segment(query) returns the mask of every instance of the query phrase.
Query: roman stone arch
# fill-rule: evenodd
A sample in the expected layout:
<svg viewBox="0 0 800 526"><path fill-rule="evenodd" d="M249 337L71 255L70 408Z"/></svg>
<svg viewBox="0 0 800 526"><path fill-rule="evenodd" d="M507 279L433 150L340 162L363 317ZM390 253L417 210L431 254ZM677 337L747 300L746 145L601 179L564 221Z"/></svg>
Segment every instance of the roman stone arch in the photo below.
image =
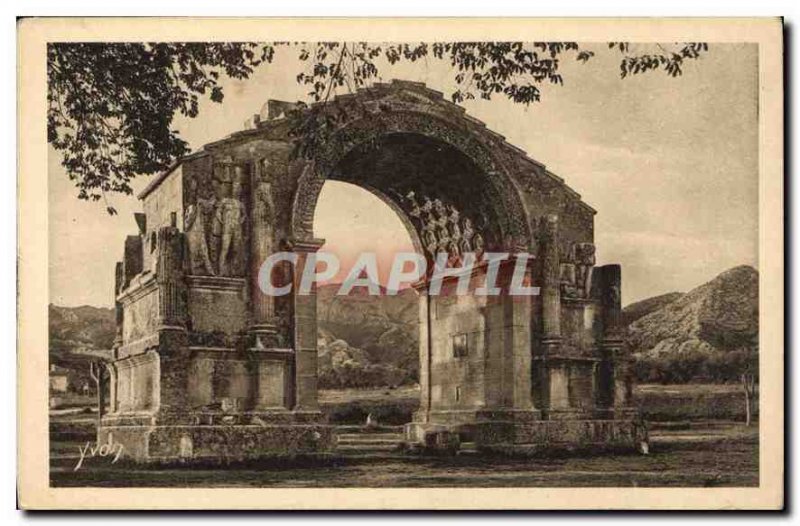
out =
<svg viewBox="0 0 800 526"><path fill-rule="evenodd" d="M408 104L402 94L393 93L370 108L361 105L347 112L350 118L324 139L313 155L298 182L292 209L292 233L295 239L312 240L314 209L325 179L344 180L372 191L391 204L406 225L411 225L412 238L416 244L424 245L420 222L409 217L409 194L415 196L414 206L422 205L421 201L443 203L464 218L475 212L481 214L480 231L491 250L513 252L531 246L534 240L528 227L530 223L519 192L499 156L491 150L481 132L459 114L442 116L431 110L430 105ZM421 399L420 423L427 423L433 410L440 417L464 419L467 412L475 413L485 407L515 411L535 418L530 393L530 357L507 350L527 345L530 339L530 327L523 326L492 340L486 337L490 332L499 333L517 317L530 319L530 299L501 300L476 302L461 302L451 296L442 300L427 295L423 284L418 284L419 300ZM463 373L463 363L437 373L435 364L452 354L452 338L468 338L473 346L469 376ZM295 300L301 314L294 321L299 324L313 324L309 319L315 315L313 298ZM484 313L492 310L500 311L504 306L506 312L493 318ZM492 349L486 342L504 345L507 349ZM492 380L493 375L503 375L503 382ZM483 360L495 360L487 367L479 363ZM478 224L474 214L470 222Z"/></svg>
<svg viewBox="0 0 800 526"><path fill-rule="evenodd" d="M500 268L504 280L521 252L536 255L525 269L526 279L542 289L537 297L453 295L453 280L445 281L443 295L428 294L427 277L414 284L420 297L420 409L406 427L407 441L448 448L468 440L483 448L532 450L599 445L630 448L643 437L630 402L630 369L620 330L620 266L594 266L593 210L557 176L437 92L418 83L395 81L361 90L312 107L270 100L240 131L206 145L159 176L140 194L144 212L135 216L139 232L126 240L123 260L115 267L118 330L111 367L127 372L111 376L111 411L103 416L97 437L102 441L111 433L133 459L220 459L335 451L336 431L318 407L316 295L296 293L300 268L325 242L313 237L314 208L326 179L353 183L375 194L394 209L409 230L416 249L431 260L436 252L448 252L456 266L464 253L507 252L512 255ZM274 278L293 287L287 296L267 296L258 284L262 266L268 257L289 251L297 261L276 266ZM471 277L481 280L488 268L479 263Z"/></svg>

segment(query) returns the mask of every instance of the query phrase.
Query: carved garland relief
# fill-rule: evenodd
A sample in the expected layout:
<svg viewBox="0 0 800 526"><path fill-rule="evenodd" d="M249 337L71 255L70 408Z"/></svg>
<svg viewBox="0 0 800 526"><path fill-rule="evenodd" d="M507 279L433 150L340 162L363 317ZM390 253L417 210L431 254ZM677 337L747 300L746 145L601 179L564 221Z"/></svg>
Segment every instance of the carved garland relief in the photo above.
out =
<svg viewBox="0 0 800 526"><path fill-rule="evenodd" d="M439 198L430 199L427 195L419 200L415 192L411 191L402 199L401 207L408 215L422 242L425 254L429 261L435 261L437 253L448 253L448 265L457 266L462 263L464 253L474 253L478 261L481 257L485 248L483 235L478 231L469 217L465 216L452 204L446 204Z"/></svg>

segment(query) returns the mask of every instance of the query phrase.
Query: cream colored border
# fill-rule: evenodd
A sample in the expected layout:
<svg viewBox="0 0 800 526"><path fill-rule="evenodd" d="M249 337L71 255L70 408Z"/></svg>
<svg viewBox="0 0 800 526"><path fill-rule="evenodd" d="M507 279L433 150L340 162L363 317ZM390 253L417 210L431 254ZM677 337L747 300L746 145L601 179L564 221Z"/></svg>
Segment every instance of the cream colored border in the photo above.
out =
<svg viewBox="0 0 800 526"><path fill-rule="evenodd" d="M19 503L25 509L82 508L104 509L125 508L170 509L178 508L263 509L772 509L782 507L784 446L783 423L783 139L782 30L780 19L266 19L93 19L29 19L19 22L18 44L19 230L18 435ZM407 41L424 40L530 40L533 34L540 40L601 41L662 41L757 42L760 46L760 310L761 314L760 487L749 489L530 488L498 489L132 489L52 488L48 487L47 350L47 308L48 304L46 90L45 48L48 41L235 40L270 41L329 40Z"/></svg>

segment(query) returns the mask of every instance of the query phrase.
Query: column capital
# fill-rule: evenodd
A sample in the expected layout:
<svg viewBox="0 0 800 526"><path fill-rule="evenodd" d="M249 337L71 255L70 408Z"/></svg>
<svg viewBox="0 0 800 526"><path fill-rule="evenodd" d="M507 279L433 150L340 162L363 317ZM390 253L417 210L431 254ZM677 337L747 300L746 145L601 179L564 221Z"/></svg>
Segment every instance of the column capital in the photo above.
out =
<svg viewBox="0 0 800 526"><path fill-rule="evenodd" d="M297 253L313 253L318 251L325 243L325 239L315 238L307 238L303 239L287 238L284 243L286 248L291 251Z"/></svg>

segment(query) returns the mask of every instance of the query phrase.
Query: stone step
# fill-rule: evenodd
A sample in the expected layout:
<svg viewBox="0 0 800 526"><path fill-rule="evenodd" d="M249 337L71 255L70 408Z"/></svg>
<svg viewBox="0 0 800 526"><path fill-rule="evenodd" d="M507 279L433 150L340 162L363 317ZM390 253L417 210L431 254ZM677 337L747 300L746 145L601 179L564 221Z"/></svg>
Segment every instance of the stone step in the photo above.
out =
<svg viewBox="0 0 800 526"><path fill-rule="evenodd" d="M355 460L383 461L390 460L407 460L408 456L401 452L389 451L364 452L360 451L343 452L339 451L339 456L345 458Z"/></svg>
<svg viewBox="0 0 800 526"><path fill-rule="evenodd" d="M341 455L356 458L389 458L393 456L402 456L400 446L404 441L403 426L381 426L368 429L363 426L337 426L336 452Z"/></svg>
<svg viewBox="0 0 800 526"><path fill-rule="evenodd" d="M397 444L393 444L355 445L339 444L336 448L337 451L344 453L354 452L357 453L368 453L389 452L397 451Z"/></svg>
<svg viewBox="0 0 800 526"><path fill-rule="evenodd" d="M365 437L351 438L347 438L339 437L337 441L337 445L354 445L352 446L361 445L367 446L376 445L396 445L403 442L403 439L391 438L369 438Z"/></svg>
<svg viewBox="0 0 800 526"><path fill-rule="evenodd" d="M397 433L402 434L404 431L404 426L385 426L383 425L368 429L363 425L344 425L340 426L336 426L336 432L341 433L375 434L380 433Z"/></svg>
<svg viewBox="0 0 800 526"><path fill-rule="evenodd" d="M458 451L456 455L463 456L471 456L480 454L474 442L462 442Z"/></svg>
<svg viewBox="0 0 800 526"><path fill-rule="evenodd" d="M355 433L345 433L336 435L339 440L384 440L403 441L405 437L401 434L391 433L359 434Z"/></svg>

